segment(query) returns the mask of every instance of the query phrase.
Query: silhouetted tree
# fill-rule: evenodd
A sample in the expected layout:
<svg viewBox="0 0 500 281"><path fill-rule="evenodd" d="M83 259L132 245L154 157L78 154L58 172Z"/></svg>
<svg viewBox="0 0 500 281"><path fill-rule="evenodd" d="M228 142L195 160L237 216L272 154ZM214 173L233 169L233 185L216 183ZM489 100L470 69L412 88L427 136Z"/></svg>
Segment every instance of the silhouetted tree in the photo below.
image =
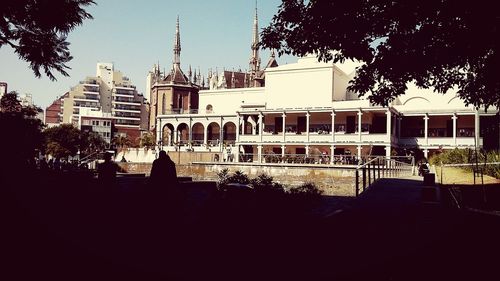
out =
<svg viewBox="0 0 500 281"><path fill-rule="evenodd" d="M96 132L81 132L80 153L81 151L82 155L87 155L91 154L95 152L99 152L105 150L108 145L106 141Z"/></svg>
<svg viewBox="0 0 500 281"><path fill-rule="evenodd" d="M141 136L139 139L139 143L140 147L143 147L147 149L150 149L155 147L155 143L154 136L150 133L149 132L141 135Z"/></svg>
<svg viewBox="0 0 500 281"><path fill-rule="evenodd" d="M320 60L338 62L347 59L356 59L366 63L358 68L356 77L350 82L349 89L361 95L371 93L370 100L378 104L386 105L396 97L405 92L407 83L413 81L420 87L433 89L438 92L443 93L454 87L458 87L458 95L468 104L500 107L500 78L496 70L500 62L499 44L500 18L494 1L477 1L473 3L459 3L450 0L430 1L354 0L350 1L328 0L283 0L277 13L269 26L262 31L262 43L264 47L277 49L279 54L291 54L300 56L310 53L317 53Z"/></svg>
<svg viewBox="0 0 500 281"><path fill-rule="evenodd" d="M2 133L2 137L0 137L0 153L2 157L0 168L1 171L19 171L21 167L25 166L32 161L40 149L43 142L42 133L43 126L42 121L36 118L39 109L33 106L23 107L17 98L17 92L11 92L2 96L0 103L0 130Z"/></svg>
<svg viewBox="0 0 500 281"><path fill-rule="evenodd" d="M51 80L57 80L51 71L57 71L63 75L68 76L66 69L70 68L65 64L72 59L68 48L69 44L66 40L67 34L86 19L90 19L93 17L83 9L85 7L95 3L91 0L4 0L1 5L0 12L0 48L4 45L8 45L13 48L19 58L28 62L36 77L41 77L40 69L42 69Z"/></svg>
<svg viewBox="0 0 500 281"><path fill-rule="evenodd" d="M81 131L77 128L70 124L62 124L55 127L48 128L44 131L45 141L45 152L57 158L61 158L76 155L81 146Z"/></svg>
<svg viewBox="0 0 500 281"><path fill-rule="evenodd" d="M133 145L132 142L129 137L121 135L117 135L119 136L114 137L111 142L115 147L119 149L126 150Z"/></svg>

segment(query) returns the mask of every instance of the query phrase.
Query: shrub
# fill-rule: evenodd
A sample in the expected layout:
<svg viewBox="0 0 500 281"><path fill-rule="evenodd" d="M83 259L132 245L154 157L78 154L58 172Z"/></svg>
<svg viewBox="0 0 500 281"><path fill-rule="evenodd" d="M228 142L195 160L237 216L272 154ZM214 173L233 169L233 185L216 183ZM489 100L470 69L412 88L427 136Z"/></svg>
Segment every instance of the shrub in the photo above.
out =
<svg viewBox="0 0 500 281"><path fill-rule="evenodd" d="M453 150L448 150L432 157L429 161L432 165L452 164L476 163L476 157L477 159L478 167L483 170L484 174L497 178L500 178L500 165L481 165L485 163L498 162L500 161L500 153L493 151L487 152L483 150L477 151L477 155L474 150L470 149L459 149L457 148ZM463 167L463 169L467 170L472 171L473 167L471 166Z"/></svg>
<svg viewBox="0 0 500 281"><path fill-rule="evenodd" d="M310 182L307 182L297 187L294 187L289 190L289 193L293 195L297 195L309 197L317 197L321 196L322 192L314 183Z"/></svg>
<svg viewBox="0 0 500 281"><path fill-rule="evenodd" d="M269 176L265 174L261 174L256 178L251 179L250 183L253 185L256 192L267 193L284 193L284 186L279 183L273 181L273 177Z"/></svg>

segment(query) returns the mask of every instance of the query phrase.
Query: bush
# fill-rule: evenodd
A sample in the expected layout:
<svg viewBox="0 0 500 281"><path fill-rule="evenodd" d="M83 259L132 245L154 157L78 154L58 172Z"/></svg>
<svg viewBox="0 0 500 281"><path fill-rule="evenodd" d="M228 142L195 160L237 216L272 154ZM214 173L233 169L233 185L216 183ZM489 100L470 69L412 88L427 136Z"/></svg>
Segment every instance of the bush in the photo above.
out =
<svg viewBox="0 0 500 281"><path fill-rule="evenodd" d="M449 164L455 164L476 163L476 159L480 169L483 169L484 174L497 178L500 178L500 165L481 165L485 163L498 162L500 161L500 153L493 151L487 152L483 150L477 151L477 155L474 150L470 149L459 149L457 148L453 150L448 150L434 156L430 158L429 162L434 165ZM473 167L471 166L463 167L463 169L467 170L472 171Z"/></svg>
<svg viewBox="0 0 500 281"><path fill-rule="evenodd" d="M310 182L307 182L297 187L294 187L289 190L289 194L296 195L308 197L319 197L323 193L314 183Z"/></svg>
<svg viewBox="0 0 500 281"><path fill-rule="evenodd" d="M273 177L269 176L265 174L260 174L257 178L251 179L250 182L253 186L256 192L265 193L284 193L284 186L281 184L273 181Z"/></svg>

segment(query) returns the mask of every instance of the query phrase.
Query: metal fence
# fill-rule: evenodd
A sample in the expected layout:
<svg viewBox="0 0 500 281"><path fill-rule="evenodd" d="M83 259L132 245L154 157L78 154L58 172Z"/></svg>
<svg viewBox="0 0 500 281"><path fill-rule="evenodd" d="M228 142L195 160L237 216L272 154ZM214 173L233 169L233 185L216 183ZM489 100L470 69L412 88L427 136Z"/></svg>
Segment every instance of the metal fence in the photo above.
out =
<svg viewBox="0 0 500 281"><path fill-rule="evenodd" d="M414 166L410 164L393 159L379 156L372 159L365 163L360 165L356 168L355 181L355 196L359 196L363 192L365 191L377 181L382 178L393 178L413 175L414 171Z"/></svg>

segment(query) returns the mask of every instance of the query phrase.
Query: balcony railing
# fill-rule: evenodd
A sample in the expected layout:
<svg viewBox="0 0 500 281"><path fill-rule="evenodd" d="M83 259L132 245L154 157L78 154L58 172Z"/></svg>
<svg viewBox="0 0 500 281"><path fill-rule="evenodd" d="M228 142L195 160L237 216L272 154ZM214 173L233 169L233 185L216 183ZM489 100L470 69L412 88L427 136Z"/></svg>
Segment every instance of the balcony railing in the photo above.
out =
<svg viewBox="0 0 500 281"><path fill-rule="evenodd" d="M198 109L186 109L178 108L174 108L170 110L165 110L165 114L198 114Z"/></svg>

